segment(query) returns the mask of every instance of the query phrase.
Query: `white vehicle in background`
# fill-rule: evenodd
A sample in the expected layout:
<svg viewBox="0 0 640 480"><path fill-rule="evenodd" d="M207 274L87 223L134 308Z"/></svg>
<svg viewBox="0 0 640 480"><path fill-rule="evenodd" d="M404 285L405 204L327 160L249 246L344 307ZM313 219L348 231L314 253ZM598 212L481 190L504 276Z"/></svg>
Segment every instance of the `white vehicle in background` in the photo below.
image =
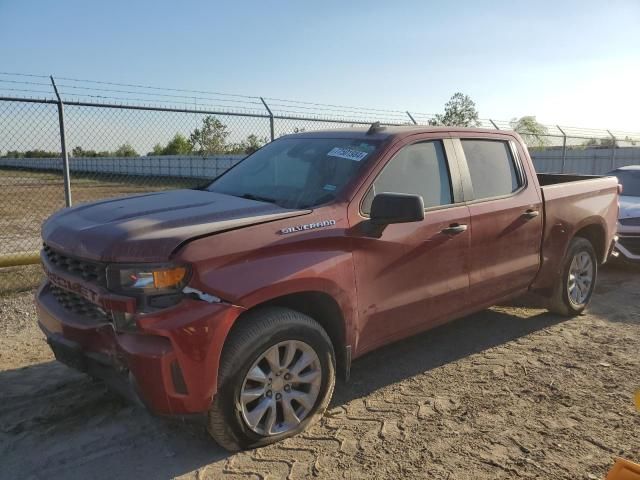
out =
<svg viewBox="0 0 640 480"><path fill-rule="evenodd" d="M619 182L622 186L622 192L619 198L620 208L618 226L618 240L615 245L615 250L619 253L618 258L627 262L640 265L640 165L629 166L621 167L610 172L608 175L616 176Z"/></svg>

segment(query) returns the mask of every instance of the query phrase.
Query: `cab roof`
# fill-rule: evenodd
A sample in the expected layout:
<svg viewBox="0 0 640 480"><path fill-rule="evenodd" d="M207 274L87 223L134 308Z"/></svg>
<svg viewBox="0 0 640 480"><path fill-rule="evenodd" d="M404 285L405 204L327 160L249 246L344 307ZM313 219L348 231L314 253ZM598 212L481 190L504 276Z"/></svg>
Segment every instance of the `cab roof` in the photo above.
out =
<svg viewBox="0 0 640 480"><path fill-rule="evenodd" d="M492 134L508 133L513 135L513 131L479 128L427 126L422 125L390 126L377 126L374 124L368 127L354 127L318 130L286 135L285 137L294 136L292 135L313 138L342 138L383 139L387 139L391 137L395 137L399 138L420 133L453 132Z"/></svg>

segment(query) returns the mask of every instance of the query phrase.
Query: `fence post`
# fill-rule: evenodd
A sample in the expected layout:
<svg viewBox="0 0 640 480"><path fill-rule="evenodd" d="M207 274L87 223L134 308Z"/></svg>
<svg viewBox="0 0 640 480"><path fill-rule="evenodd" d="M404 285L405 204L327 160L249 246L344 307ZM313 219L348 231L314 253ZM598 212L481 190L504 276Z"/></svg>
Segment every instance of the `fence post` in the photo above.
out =
<svg viewBox="0 0 640 480"><path fill-rule="evenodd" d="M274 118L273 114L271 110L263 98L264 97L260 97L260 101L261 100L269 115L270 125L270 133L271 141L274 141L275 137L274 130Z"/></svg>
<svg viewBox="0 0 640 480"><path fill-rule="evenodd" d="M417 122L416 121L409 111L406 111L406 113L414 125L417 125Z"/></svg>
<svg viewBox="0 0 640 480"><path fill-rule="evenodd" d="M500 130L500 129L496 123L491 119L489 119L489 120L496 130Z"/></svg>
<svg viewBox="0 0 640 480"><path fill-rule="evenodd" d="M562 133L563 137L562 155L561 166L561 173L565 173L566 152L566 143L567 137L565 133L560 127L559 125L556 125L556 128Z"/></svg>
<svg viewBox="0 0 640 480"><path fill-rule="evenodd" d="M63 165L63 177L64 187L65 203L67 207L72 206L71 188L70 184L69 161L66 145L66 139L64 117L64 105L52 75L50 79L56 96L58 100L57 106L58 110L60 135L62 159Z"/></svg>
<svg viewBox="0 0 640 480"><path fill-rule="evenodd" d="M608 130L607 129L607 133L611 136L612 140L611 161L610 170L613 170L615 167L615 162L616 144L617 138Z"/></svg>

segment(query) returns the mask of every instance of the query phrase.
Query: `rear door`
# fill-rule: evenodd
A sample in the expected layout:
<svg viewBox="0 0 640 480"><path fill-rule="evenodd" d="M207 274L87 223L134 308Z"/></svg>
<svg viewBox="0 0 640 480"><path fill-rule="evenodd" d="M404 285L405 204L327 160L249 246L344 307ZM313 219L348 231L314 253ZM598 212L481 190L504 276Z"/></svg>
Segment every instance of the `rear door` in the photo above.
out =
<svg viewBox="0 0 640 480"><path fill-rule="evenodd" d="M471 228L470 249L470 300L474 305L489 304L513 292L527 289L537 273L540 262L540 249L543 226L542 201L535 184L529 182L515 142L507 135L494 135L490 137L475 138L462 136L454 140L464 177L465 195L469 208Z"/></svg>
<svg viewBox="0 0 640 480"><path fill-rule="evenodd" d="M454 149L449 139L436 138L432 135L412 136L387 156L388 160L382 169L375 173L375 179L365 186L350 206L350 224L357 226L366 222L373 198L376 194L386 192L420 194L425 202L425 217L421 222L387 225L379 238L360 234L354 237L354 259L357 287L359 327L358 353L427 328L449 318L464 306L468 285L469 210L466 205L461 204L461 185ZM458 232L446 233L453 226L458 226Z"/></svg>

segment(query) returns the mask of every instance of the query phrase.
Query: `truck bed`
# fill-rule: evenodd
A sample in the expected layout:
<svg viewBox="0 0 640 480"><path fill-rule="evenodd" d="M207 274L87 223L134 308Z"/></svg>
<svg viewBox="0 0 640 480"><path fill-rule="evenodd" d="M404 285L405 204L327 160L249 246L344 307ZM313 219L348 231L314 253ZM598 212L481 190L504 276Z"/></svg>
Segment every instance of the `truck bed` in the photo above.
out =
<svg viewBox="0 0 640 480"><path fill-rule="evenodd" d="M603 178L602 176L594 175L561 174L557 173L537 173L538 180L541 187L546 186L557 184L580 181L585 180L591 180L599 178Z"/></svg>
<svg viewBox="0 0 640 480"><path fill-rule="evenodd" d="M544 206L544 225L541 254L541 265L537 278L532 286L533 290L548 290L560 273L563 259L571 239L587 225L590 230L581 232L590 236L600 262L606 261L616 228L618 215L618 182L615 177L605 176L551 174L537 174L540 185ZM594 219L598 220L594 228Z"/></svg>

